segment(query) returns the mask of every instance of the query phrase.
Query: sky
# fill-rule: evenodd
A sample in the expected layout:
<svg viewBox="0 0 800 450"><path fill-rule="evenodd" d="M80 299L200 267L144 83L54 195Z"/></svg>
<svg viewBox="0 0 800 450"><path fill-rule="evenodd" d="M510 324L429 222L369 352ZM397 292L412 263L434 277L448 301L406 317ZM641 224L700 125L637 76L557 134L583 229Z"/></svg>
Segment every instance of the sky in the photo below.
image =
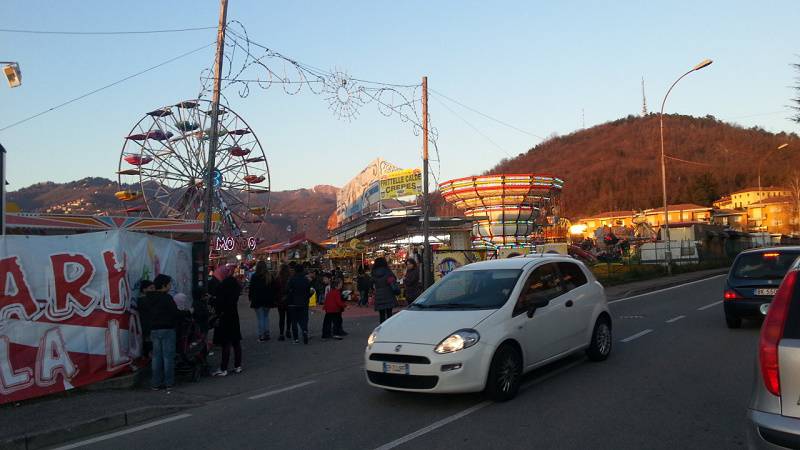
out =
<svg viewBox="0 0 800 450"><path fill-rule="evenodd" d="M285 2L230 0L228 19L242 22L251 39L298 61L328 71L341 70L353 77L393 84L419 84L422 76L429 77L431 125L438 130L439 164L433 167L438 181L481 173L503 158L517 156L553 134L562 135L642 111L642 76L649 110L657 111L669 84L705 57L715 60L712 65L685 78L670 95L665 112L715 117L748 127L759 126L769 131L797 132L800 125L788 120L792 85L797 74L789 64L800 62L797 29L800 13L796 0L761 2L732 0L686 1L427 1ZM150 110L198 96L201 70L213 66L214 48L211 44L200 51L9 129L0 132L0 141L7 150L7 176L11 191L40 181L70 181L93 175L115 179L125 135ZM374 103L362 105L355 120L342 120L332 113L324 96L305 90L290 96L278 85L266 90L253 86L245 99L233 87L223 92L227 105L245 119L257 135L268 157L273 190L297 189L322 184L341 186L377 156L403 167L421 167L422 140L399 115L383 116ZM178 33L90 36L0 33L0 59L20 62L23 86L13 89L0 84L0 128L214 41L216 29ZM135 2L4 0L0 29L63 31L133 31L217 26L219 6L215 1L139 1ZM252 67L241 75L247 80L260 76ZM513 126L501 125L474 110ZM473 109L465 109L440 93Z"/></svg>

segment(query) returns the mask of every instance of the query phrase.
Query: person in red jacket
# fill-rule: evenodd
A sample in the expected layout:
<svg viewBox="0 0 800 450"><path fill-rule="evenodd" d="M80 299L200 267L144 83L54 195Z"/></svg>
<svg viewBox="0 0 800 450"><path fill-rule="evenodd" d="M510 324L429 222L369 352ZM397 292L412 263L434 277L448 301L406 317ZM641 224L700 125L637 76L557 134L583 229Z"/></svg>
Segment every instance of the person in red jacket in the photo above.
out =
<svg viewBox="0 0 800 450"><path fill-rule="evenodd" d="M342 334L342 313L346 306L341 294L342 282L340 279L336 279L334 283L333 288L329 290L325 298L323 308L326 313L323 322L322 340L333 337L333 338L339 340L343 339ZM330 333L333 327L333 334Z"/></svg>

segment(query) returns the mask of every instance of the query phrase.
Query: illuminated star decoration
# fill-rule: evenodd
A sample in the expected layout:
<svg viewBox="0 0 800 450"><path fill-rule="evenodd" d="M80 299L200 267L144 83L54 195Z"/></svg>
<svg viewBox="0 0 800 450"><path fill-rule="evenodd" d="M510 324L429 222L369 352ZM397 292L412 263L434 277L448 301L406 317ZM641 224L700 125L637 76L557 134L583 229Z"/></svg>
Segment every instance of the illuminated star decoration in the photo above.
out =
<svg viewBox="0 0 800 450"><path fill-rule="evenodd" d="M364 105L364 101L361 96L364 88L359 83L353 80L346 72L335 70L325 79L323 91L329 108L338 119L343 119L351 121L358 115L358 109Z"/></svg>

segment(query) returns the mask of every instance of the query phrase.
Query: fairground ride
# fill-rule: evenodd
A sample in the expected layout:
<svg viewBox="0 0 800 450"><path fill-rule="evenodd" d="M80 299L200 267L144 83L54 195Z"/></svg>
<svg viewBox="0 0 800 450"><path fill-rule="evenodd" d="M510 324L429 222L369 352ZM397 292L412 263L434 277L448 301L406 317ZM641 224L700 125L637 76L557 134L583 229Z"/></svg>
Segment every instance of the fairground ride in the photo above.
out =
<svg viewBox="0 0 800 450"><path fill-rule="evenodd" d="M533 244L538 236L543 236L546 228L560 224L560 199L564 181L550 175L530 174L495 174L460 178L440 183L439 189L444 199L463 211L466 216L474 219L472 234L475 245L496 247L527 246Z"/></svg>

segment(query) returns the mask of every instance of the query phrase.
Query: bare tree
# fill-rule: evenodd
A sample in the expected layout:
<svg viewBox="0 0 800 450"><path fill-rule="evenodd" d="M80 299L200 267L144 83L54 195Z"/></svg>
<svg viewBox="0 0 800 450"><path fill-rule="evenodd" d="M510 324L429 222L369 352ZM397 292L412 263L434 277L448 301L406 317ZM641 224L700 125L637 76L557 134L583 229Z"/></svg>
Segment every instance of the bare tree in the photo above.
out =
<svg viewBox="0 0 800 450"><path fill-rule="evenodd" d="M791 99L792 105L788 106L793 110L793 115L790 119L800 124L800 63L793 63L792 66L797 70L799 74L795 76L795 84L793 88L795 92L795 96Z"/></svg>
<svg viewBox="0 0 800 450"><path fill-rule="evenodd" d="M791 191L793 202L794 229L800 234L800 171L794 170L790 175L788 184Z"/></svg>

